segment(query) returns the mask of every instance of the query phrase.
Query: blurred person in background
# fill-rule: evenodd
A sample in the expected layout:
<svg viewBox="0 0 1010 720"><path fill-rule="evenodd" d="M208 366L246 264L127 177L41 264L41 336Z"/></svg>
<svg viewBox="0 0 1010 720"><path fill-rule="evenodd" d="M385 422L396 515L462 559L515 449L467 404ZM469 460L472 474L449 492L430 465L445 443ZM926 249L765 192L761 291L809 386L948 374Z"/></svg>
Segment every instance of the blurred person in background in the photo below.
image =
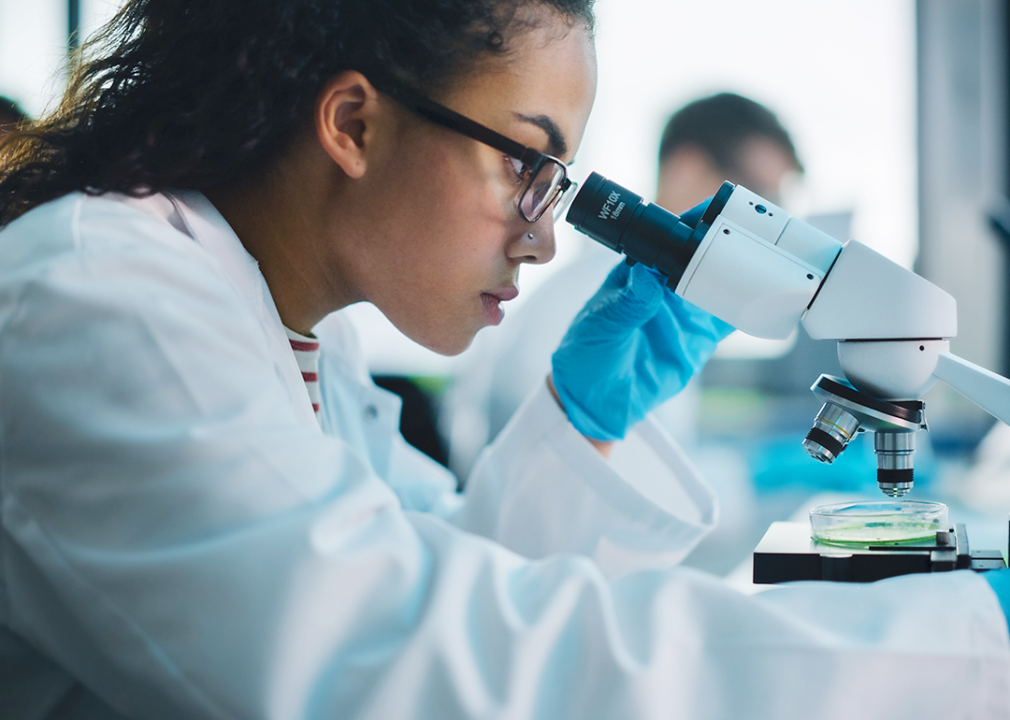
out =
<svg viewBox="0 0 1010 720"><path fill-rule="evenodd" d="M726 92L713 95L693 101L675 112L669 119L661 136L656 204L678 214L714 195L724 180L740 185L779 205L783 183L791 175L804 173L789 132L769 108L741 95Z"/></svg>

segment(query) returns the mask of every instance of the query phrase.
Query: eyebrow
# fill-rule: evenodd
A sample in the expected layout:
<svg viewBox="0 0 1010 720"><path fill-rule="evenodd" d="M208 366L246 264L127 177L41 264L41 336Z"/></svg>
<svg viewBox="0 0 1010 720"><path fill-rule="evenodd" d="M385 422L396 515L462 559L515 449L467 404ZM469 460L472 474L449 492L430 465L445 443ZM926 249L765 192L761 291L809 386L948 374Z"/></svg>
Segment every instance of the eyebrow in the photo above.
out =
<svg viewBox="0 0 1010 720"><path fill-rule="evenodd" d="M548 135L548 147L549 153L559 158L563 157L568 151L568 147L563 134L555 122L549 117L545 115L531 116L515 113L516 117L524 122L532 124L542 129Z"/></svg>

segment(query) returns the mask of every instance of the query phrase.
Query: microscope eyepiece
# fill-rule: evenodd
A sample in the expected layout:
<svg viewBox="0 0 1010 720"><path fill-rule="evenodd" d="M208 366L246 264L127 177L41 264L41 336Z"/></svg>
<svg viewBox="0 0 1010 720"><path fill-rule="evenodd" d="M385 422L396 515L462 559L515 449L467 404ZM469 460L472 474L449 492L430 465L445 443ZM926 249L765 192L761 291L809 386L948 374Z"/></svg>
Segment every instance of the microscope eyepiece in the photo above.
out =
<svg viewBox="0 0 1010 720"><path fill-rule="evenodd" d="M680 217L656 205L644 201L642 197L594 172L589 177L574 199L565 220L578 230L611 249L627 255L629 262L639 262L659 270L669 277L668 286L675 288L714 218L718 215L734 188L728 182L708 207L701 221L694 227L681 221Z"/></svg>

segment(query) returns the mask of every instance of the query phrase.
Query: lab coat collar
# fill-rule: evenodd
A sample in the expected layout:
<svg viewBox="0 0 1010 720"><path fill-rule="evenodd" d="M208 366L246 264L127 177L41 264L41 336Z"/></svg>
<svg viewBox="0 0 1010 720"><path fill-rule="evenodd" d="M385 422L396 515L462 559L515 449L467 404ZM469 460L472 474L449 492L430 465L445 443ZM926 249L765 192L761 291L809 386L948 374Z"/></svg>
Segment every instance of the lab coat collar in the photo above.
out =
<svg viewBox="0 0 1010 720"><path fill-rule="evenodd" d="M318 430L319 426L302 377L271 294L257 262L248 252L234 231L217 209L202 193L191 191L174 191L166 194L185 226L187 234L217 260L225 277L246 301L260 322L270 345L277 373L287 387L299 421Z"/></svg>

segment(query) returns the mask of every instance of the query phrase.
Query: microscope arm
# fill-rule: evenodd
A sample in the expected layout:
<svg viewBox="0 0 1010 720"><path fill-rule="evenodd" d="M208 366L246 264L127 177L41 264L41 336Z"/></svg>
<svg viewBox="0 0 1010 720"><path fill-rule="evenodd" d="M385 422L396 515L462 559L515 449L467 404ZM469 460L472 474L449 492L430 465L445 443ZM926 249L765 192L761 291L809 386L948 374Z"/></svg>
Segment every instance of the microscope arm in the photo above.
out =
<svg viewBox="0 0 1010 720"><path fill-rule="evenodd" d="M934 377L942 381L1002 422L1010 424L1010 380L950 353L941 353L937 359Z"/></svg>

